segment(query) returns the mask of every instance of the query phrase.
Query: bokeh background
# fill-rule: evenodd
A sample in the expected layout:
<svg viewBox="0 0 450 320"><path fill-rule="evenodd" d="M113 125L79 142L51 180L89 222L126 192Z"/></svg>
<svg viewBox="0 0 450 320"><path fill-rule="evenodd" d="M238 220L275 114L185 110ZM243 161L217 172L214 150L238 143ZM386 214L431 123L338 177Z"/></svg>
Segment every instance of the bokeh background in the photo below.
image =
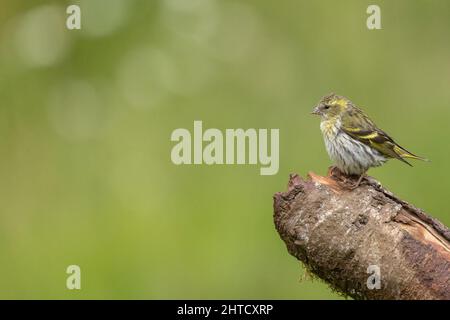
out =
<svg viewBox="0 0 450 320"><path fill-rule="evenodd" d="M324 175L330 163L323 144L318 119L308 114L320 97L333 91L346 96L362 107L384 129L409 150L432 159L431 163L415 163L413 169L393 160L382 168L373 169L369 173L403 198L450 225L447 199L450 186L449 155L450 119L450 2L445 0L425 1L331 1L141 0L28 1L1 0L0 21L0 298L109 298L116 299L207 298L341 299L323 283L306 279L301 264L288 254L272 222L272 194L285 190L289 172L304 174L311 170ZM259 176L259 165L176 166L170 161L171 133L175 128L192 128L194 120L202 120L204 128L280 128L280 170L276 176ZM69 31L65 28L66 6L77 3L82 9L82 30ZM66 267L74 263L82 267L82 291L66 290ZM381 6L382 30L369 31L366 26L368 4Z"/></svg>

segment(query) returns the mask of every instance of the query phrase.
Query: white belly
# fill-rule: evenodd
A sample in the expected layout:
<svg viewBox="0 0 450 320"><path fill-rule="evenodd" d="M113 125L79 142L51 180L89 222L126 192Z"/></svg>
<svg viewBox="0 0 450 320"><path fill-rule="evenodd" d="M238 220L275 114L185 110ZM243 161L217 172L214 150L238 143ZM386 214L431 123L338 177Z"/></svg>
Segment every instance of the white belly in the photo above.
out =
<svg viewBox="0 0 450 320"><path fill-rule="evenodd" d="M360 175L366 172L371 167L375 167L381 165L388 160L378 151L352 138L347 134L341 131L333 137L328 138L324 137L326 149L331 159L340 170L346 174L351 174Z"/></svg>

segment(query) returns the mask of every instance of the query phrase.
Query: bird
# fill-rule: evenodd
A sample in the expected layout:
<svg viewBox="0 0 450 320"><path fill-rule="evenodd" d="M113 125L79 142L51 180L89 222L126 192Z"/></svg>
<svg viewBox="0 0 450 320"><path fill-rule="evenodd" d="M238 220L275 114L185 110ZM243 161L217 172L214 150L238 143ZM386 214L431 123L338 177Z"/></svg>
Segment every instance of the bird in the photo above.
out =
<svg viewBox="0 0 450 320"><path fill-rule="evenodd" d="M428 159L415 155L399 145L387 133L380 129L376 125L365 113L346 97L332 93L321 98L318 104L313 109L312 114L321 116L321 120L320 127L324 140L327 152L336 167L343 173L348 176L360 176L355 184L349 188L352 189L358 187L365 176L369 168L381 166L390 159L397 159L412 167L412 165L405 159L413 159L425 161L429 161Z"/></svg>

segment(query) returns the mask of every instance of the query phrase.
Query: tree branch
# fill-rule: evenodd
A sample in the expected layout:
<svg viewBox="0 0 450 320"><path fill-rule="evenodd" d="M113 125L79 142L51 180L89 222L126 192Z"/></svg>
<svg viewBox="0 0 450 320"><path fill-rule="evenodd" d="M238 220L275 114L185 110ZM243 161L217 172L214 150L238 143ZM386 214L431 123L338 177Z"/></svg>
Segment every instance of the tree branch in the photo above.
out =
<svg viewBox="0 0 450 320"><path fill-rule="evenodd" d="M309 178L305 181L297 175L291 175L287 192L274 194L274 220L276 228L282 239L286 243L289 253L304 263L308 270L327 282L332 288L356 299L450 299L450 230L441 223L421 210L396 197L372 178L365 180L358 188L351 190L345 187L346 177L334 169L326 178L309 172ZM380 290L366 284L372 271L367 267L377 265L380 271Z"/></svg>

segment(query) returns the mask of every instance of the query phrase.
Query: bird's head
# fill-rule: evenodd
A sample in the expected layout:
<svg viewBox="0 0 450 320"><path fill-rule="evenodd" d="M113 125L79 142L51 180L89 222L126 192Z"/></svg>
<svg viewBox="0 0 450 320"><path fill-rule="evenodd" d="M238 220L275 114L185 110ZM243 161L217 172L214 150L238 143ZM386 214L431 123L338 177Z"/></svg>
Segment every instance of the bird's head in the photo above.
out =
<svg viewBox="0 0 450 320"><path fill-rule="evenodd" d="M334 118L338 116L351 107L352 103L346 98L332 93L322 98L314 109L313 108L312 114L319 115L325 120Z"/></svg>

